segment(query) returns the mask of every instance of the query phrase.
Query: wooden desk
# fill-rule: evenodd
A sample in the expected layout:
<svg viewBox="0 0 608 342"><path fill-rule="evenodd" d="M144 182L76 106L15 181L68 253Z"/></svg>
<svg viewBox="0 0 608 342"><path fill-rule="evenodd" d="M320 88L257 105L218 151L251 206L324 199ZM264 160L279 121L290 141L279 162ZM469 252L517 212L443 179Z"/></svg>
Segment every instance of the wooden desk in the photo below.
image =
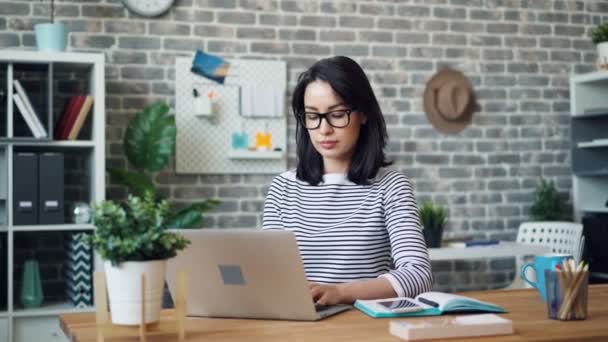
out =
<svg viewBox="0 0 608 342"><path fill-rule="evenodd" d="M359 341L363 342L374 341L388 341L395 342L400 340L388 333L388 319L372 319L354 309L348 312L337 315L318 322L297 322L230 319L192 318L187 321L187 341L194 341L307 341ZM464 295L499 304L510 312L500 315L513 320L515 335L475 338L476 342L494 341L498 342L527 341L575 341L579 342L600 341L608 341L608 285L591 285L589 295L587 320L563 322L548 319L545 304L535 290L490 291L468 292ZM93 313L65 314L60 317L62 330L76 342L95 342L95 322ZM151 337L148 341L175 341L175 336L168 335ZM136 341L136 337L132 339L107 339L111 342ZM446 341L466 341L470 339L451 339ZM162 313L169 316L170 312L167 310Z"/></svg>

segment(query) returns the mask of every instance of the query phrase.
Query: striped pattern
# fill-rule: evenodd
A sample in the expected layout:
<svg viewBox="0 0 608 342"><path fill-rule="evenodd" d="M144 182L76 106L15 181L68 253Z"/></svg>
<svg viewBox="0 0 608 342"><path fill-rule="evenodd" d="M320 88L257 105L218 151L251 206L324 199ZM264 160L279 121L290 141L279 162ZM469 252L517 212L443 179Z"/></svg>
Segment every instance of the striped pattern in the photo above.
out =
<svg viewBox="0 0 608 342"><path fill-rule="evenodd" d="M66 260L66 264L64 270L64 274L66 281L66 294L70 302L76 307L84 307L91 306L93 301L92 290L92 268L93 260L91 247L80 240L88 233L73 233L65 240Z"/></svg>
<svg viewBox="0 0 608 342"><path fill-rule="evenodd" d="M370 185L357 185L349 181L344 175L332 174L325 175L322 183L315 187L296 179L294 171L286 172L273 179L264 206L263 229L284 229L294 232L297 240L308 280L323 283L339 283L382 276L389 280L398 295L412 297L431 289L432 278L429 260L418 216L416 203L410 183L404 175L394 170L382 169Z"/></svg>

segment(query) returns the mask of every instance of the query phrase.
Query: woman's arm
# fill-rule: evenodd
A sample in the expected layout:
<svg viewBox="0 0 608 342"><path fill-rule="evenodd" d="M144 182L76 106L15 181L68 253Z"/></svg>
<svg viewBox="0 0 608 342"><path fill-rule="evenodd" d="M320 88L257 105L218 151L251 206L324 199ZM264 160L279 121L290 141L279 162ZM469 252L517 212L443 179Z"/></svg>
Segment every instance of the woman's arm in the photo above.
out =
<svg viewBox="0 0 608 342"><path fill-rule="evenodd" d="M343 304L351 304L358 299L372 299L396 297L396 293L391 284L386 278L377 278L376 279L362 280L339 284L326 284L310 283L309 286L314 301L318 304L324 305Z"/></svg>
<svg viewBox="0 0 608 342"><path fill-rule="evenodd" d="M385 220L389 236L392 256L394 263L395 269L380 277L389 280L398 297L414 297L419 294L430 290L432 285L432 276L430 262L419 219L417 206L411 185L405 176L398 172L390 176L385 193Z"/></svg>
<svg viewBox="0 0 608 342"><path fill-rule="evenodd" d="M280 208L282 199L282 188L285 184L278 178L282 176L277 176L271 183L265 200L263 212L263 219L262 228L263 230L270 229L284 229L282 222L280 218L281 212Z"/></svg>

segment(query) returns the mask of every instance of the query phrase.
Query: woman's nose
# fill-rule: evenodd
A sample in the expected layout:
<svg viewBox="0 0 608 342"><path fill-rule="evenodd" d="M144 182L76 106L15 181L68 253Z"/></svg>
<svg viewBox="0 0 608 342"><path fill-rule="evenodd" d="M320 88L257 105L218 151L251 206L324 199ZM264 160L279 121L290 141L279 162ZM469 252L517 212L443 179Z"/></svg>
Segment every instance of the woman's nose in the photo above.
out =
<svg viewBox="0 0 608 342"><path fill-rule="evenodd" d="M327 118L322 118L321 121L319 129L321 134L328 134L332 132L333 132L333 127L328 123Z"/></svg>

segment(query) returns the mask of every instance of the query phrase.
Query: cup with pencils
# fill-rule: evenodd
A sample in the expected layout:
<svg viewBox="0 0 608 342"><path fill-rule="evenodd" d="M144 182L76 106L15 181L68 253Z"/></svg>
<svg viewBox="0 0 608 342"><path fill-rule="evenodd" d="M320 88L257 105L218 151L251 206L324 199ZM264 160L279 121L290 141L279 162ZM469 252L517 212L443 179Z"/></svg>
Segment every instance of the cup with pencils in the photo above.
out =
<svg viewBox="0 0 608 342"><path fill-rule="evenodd" d="M587 316L587 303L588 281L589 274L588 269L588 265L581 261L577 266L573 259L565 259L562 264L557 264L553 270L549 269L545 270L545 280L547 299L547 306L549 318L560 320L584 320Z"/></svg>

